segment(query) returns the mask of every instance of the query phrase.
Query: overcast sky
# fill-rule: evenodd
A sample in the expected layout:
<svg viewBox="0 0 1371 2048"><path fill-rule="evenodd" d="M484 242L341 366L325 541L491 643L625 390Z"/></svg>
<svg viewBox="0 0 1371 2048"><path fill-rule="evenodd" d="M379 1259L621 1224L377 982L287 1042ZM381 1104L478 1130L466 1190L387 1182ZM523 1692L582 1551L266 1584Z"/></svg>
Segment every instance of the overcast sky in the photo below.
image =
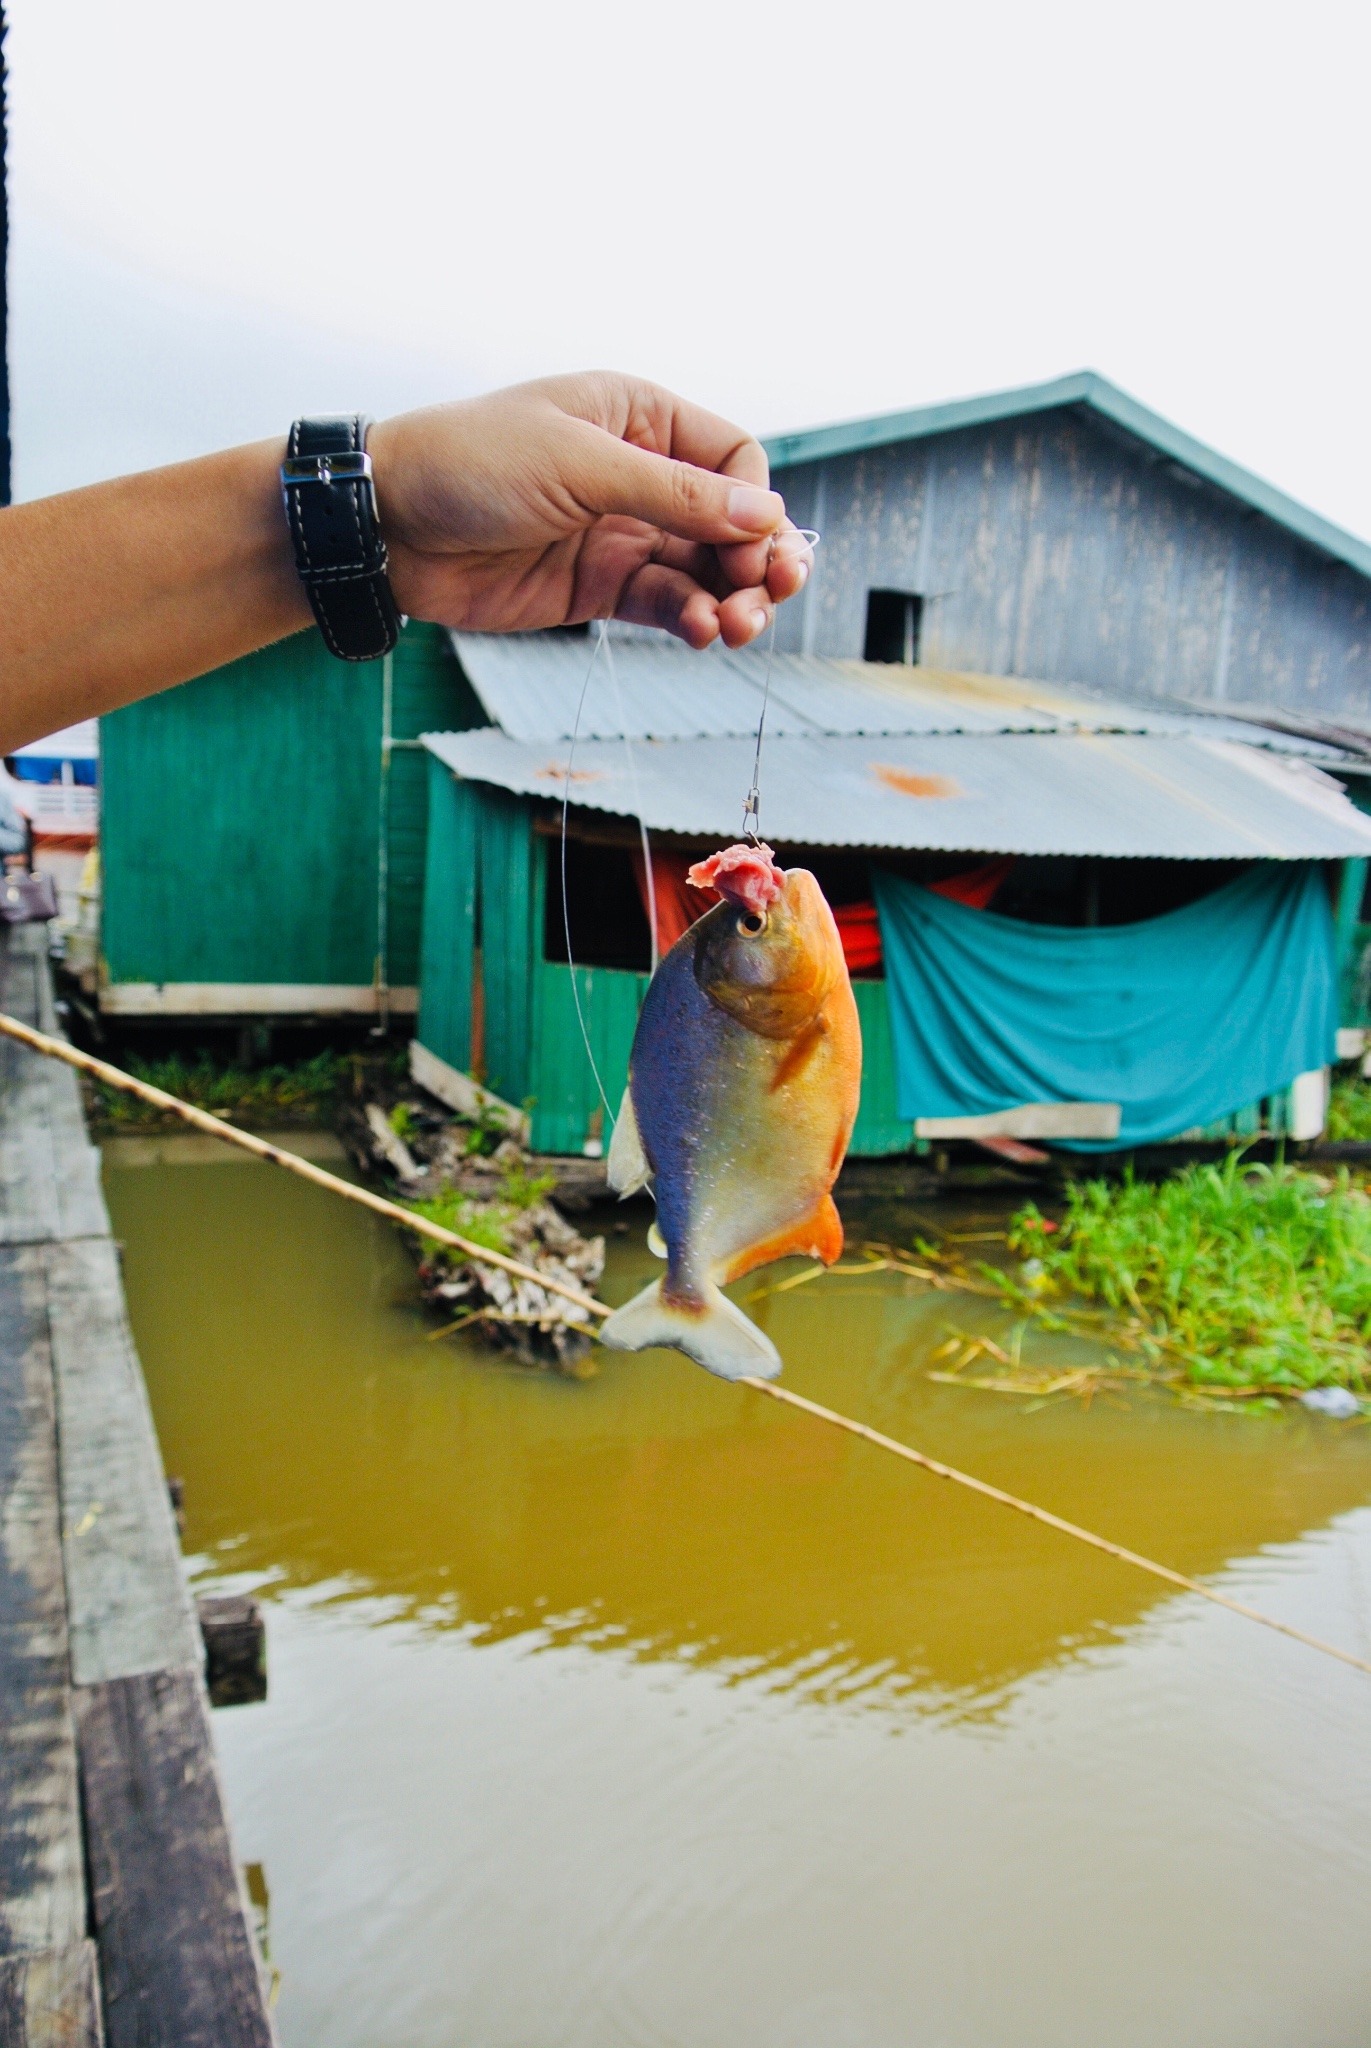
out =
<svg viewBox="0 0 1371 2048"><path fill-rule="evenodd" d="M338 406L377 412L566 367L615 364L651 375L765 432L1097 369L1180 425L1351 529L1371 538L1371 411L1367 397L1370 10L1366 6L962 0L955 5L614 0L472 6L461 0L242 0L220 8L164 0L9 0L12 353L17 495L28 496L284 428L298 411Z"/></svg>

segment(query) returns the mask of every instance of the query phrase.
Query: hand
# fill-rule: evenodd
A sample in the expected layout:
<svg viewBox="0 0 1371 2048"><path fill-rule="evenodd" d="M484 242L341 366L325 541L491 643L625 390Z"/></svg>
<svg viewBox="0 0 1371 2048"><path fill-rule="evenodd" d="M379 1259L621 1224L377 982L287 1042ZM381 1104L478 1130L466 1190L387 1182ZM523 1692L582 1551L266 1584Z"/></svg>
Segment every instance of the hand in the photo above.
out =
<svg viewBox="0 0 1371 2048"><path fill-rule="evenodd" d="M664 628L701 650L720 636L729 647L742 647L767 629L775 604L799 592L813 566L810 547L786 517L782 497L769 490L767 458L755 438L654 385L610 372L549 379L379 422L369 432L379 513L390 554L392 587L403 612L444 625L491 632L530 629L611 617Z"/></svg>

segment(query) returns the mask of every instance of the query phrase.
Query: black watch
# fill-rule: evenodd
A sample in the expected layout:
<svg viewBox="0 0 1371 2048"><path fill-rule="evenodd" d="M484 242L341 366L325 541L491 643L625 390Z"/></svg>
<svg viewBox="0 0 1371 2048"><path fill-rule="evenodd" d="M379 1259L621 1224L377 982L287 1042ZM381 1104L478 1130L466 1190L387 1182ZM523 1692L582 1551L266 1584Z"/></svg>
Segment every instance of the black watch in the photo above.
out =
<svg viewBox="0 0 1371 2048"><path fill-rule="evenodd" d="M370 420L362 415L295 420L281 468L282 491L298 570L327 646L340 659L359 662L377 659L394 649L403 623L388 580L388 554L379 528L370 457L365 446Z"/></svg>

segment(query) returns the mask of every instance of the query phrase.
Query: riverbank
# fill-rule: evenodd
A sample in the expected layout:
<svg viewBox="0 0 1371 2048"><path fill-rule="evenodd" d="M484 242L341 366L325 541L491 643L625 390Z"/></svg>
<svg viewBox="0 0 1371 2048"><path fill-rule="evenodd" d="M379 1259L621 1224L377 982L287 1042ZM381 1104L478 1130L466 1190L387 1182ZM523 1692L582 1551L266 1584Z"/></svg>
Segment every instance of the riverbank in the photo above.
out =
<svg viewBox="0 0 1371 2048"><path fill-rule="evenodd" d="M934 1226L907 1244L870 1246L845 1271L875 1271L888 1259L909 1285L952 1285L996 1299L1015 1316L1004 1343L985 1333L960 1348L949 1340L943 1371L963 1383L1005 1392L1095 1392L1107 1380L1148 1379L1194 1395L1274 1402L1333 1388L1359 1402L1371 1384L1371 1205L1360 1164L1318 1172L1310 1164L1231 1151L1217 1161L1177 1162L1169 1173L1141 1177L1131 1162L1053 1157L1031 1178L999 1166L904 1160L860 1161L838 1192L938 1202L955 1188L1010 1207L1002 1229L985 1232L981 1254ZM516 1112L456 1114L414 1084L403 1053L323 1053L301 1063L248 1068L216 1064L207 1053L128 1065L139 1076L247 1128L338 1132L363 1172L387 1181L402 1199L471 1239L588 1287L598 1278L604 1243L582 1237L564 1216L604 1193L602 1161L533 1159L509 1127ZM586 1370L591 1333L555 1296L520 1292L480 1263L425 1253L417 1271L424 1299L448 1307L451 1330L467 1327L532 1364ZM1067 1384L1024 1364L1023 1332L1030 1328L1088 1333L1109 1347L1110 1365ZM102 1136L136 1137L172 1128L163 1113L96 1083L89 1100ZM1336 1088L1329 1122L1335 1149L1362 1149L1357 1134L1371 1129L1371 1086L1344 1078ZM818 1276L818 1268L767 1283L788 1287Z"/></svg>

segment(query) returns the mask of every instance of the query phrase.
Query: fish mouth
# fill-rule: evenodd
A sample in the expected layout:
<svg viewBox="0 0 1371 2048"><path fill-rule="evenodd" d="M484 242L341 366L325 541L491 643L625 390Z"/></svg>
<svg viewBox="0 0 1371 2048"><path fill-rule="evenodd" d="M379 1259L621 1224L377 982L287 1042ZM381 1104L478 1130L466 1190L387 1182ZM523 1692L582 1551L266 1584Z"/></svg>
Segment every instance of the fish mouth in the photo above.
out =
<svg viewBox="0 0 1371 2048"><path fill-rule="evenodd" d="M816 880L808 871L799 868L784 872L784 886L776 901L765 911L721 904L697 926L696 975L712 1002L763 1038L789 1039L813 1024L843 972L842 953L832 915Z"/></svg>

